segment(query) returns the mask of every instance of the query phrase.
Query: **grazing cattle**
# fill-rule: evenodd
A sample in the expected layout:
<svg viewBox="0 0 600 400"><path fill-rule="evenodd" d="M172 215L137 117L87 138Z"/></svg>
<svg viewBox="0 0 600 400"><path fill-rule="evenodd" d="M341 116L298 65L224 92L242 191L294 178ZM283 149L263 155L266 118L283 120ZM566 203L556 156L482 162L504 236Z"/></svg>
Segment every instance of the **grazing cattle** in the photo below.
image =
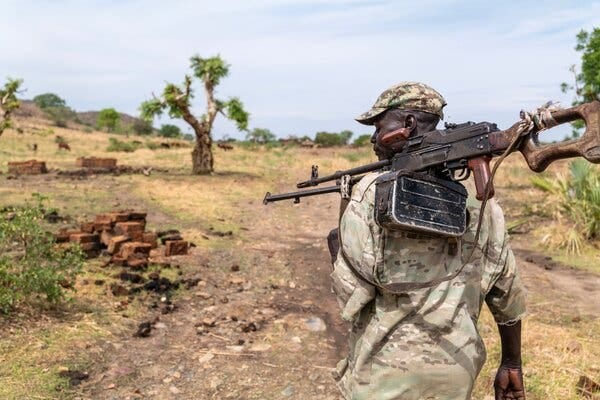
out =
<svg viewBox="0 0 600 400"><path fill-rule="evenodd" d="M232 145L225 143L217 143L217 147L218 147L226 151L231 150L233 150L234 147Z"/></svg>
<svg viewBox="0 0 600 400"><path fill-rule="evenodd" d="M68 143L64 142L59 142L58 145L58 149L64 149L70 151L71 151L71 149Z"/></svg>

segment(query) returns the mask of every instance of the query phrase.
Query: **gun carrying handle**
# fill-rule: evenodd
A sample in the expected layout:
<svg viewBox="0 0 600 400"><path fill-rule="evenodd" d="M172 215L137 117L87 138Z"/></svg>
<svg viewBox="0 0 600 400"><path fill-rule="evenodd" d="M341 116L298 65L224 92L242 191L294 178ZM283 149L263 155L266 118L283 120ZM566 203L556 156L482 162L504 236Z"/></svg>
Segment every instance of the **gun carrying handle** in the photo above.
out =
<svg viewBox="0 0 600 400"><path fill-rule="evenodd" d="M570 122L580 119L584 120L586 127L585 132L581 138L564 142L547 145L541 145L531 137L527 137L523 142L519 149L523 155L531 169L536 172L544 171L553 161L566 158L581 156L593 163L600 163L600 101L595 101L566 109L558 110L551 113L553 119L559 124Z"/></svg>
<svg viewBox="0 0 600 400"><path fill-rule="evenodd" d="M473 173L477 193L476 196L477 200L482 201L485 197L487 186L490 185L488 196L488 199L493 197L495 193L495 190L491 181L491 176L489 164L491 157L484 156L468 160L468 167Z"/></svg>

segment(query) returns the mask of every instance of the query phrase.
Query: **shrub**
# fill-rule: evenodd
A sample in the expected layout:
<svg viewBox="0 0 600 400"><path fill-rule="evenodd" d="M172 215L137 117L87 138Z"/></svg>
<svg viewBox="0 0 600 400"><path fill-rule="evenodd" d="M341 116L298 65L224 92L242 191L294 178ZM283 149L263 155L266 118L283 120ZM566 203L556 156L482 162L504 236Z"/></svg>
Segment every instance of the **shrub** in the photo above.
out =
<svg viewBox="0 0 600 400"><path fill-rule="evenodd" d="M566 218L571 226L570 231L556 235L562 238L557 244L573 253L579 253L582 245L585 240L600 238L600 170L585 160L578 159L570 163L570 170L569 177L560 176L554 180L544 176L533 176L532 181L534 186L550 194L548 204L553 210L558 220Z"/></svg>
<svg viewBox="0 0 600 400"><path fill-rule="evenodd" d="M368 134L363 134L365 135L361 135L354 140L353 144L356 146L362 146L369 145L371 144L370 140L372 135Z"/></svg>
<svg viewBox="0 0 600 400"><path fill-rule="evenodd" d="M147 141L145 144L146 148L150 149L151 150L155 150L161 147L162 146L158 143L150 141Z"/></svg>
<svg viewBox="0 0 600 400"><path fill-rule="evenodd" d="M42 196L36 195L33 203L19 208L9 208L0 212L0 312L7 313L21 302L41 298L50 303L55 303L65 298L65 288L72 288L72 282L83 266L83 254L77 246L66 249L60 248L56 245L52 234L44 230L42 224L44 213Z"/></svg>
<svg viewBox="0 0 600 400"><path fill-rule="evenodd" d="M347 144L348 138L337 133L323 132L317 132L315 139L315 143L323 147L341 146Z"/></svg>
<svg viewBox="0 0 600 400"><path fill-rule="evenodd" d="M106 151L111 152L133 152L140 147L140 142L126 142L113 138L109 138L109 144Z"/></svg>
<svg viewBox="0 0 600 400"><path fill-rule="evenodd" d="M163 125L162 125L159 131L159 136L165 137L168 138L176 138L181 136L181 130L178 126L170 124L165 124Z"/></svg>
<svg viewBox="0 0 600 400"><path fill-rule="evenodd" d="M153 128L151 123L147 121L140 119L136 119L133 123L131 127L132 130L135 134L143 136L150 135L153 133Z"/></svg>

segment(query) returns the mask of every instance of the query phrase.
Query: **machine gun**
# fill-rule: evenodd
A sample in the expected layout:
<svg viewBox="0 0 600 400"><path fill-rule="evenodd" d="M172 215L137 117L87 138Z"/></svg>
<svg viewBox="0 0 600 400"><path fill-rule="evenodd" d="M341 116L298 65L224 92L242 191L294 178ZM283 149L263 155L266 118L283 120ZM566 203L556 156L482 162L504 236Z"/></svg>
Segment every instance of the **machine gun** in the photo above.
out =
<svg viewBox="0 0 600 400"><path fill-rule="evenodd" d="M541 109L535 114L521 112L521 120L505 130L499 130L495 124L489 122L454 124L447 124L445 130L436 130L409 137L406 128L387 133L378 139L383 145L390 146L402 140L405 145L391 158L368 164L322 177L318 177L318 168L313 165L310 179L296 184L299 189L308 188L325 182L336 181L334 186L273 195L267 191L263 204L289 199L299 202L302 197L338 192L345 198L349 198L352 185L358 182L367 172L380 171L385 173L377 180L378 188L376 214L379 225L393 224L399 207L411 206L411 202L433 201L411 211L421 221L430 220L429 228L424 228L440 234L439 224L444 225L449 221L443 215L440 221L439 210L445 210L450 214L456 213L449 203L466 200L466 192L454 184L469 177L473 173L478 200L486 201L494 195L493 176L500 162L511 152L520 151L533 172L542 172L555 160L580 156L593 163L600 163L600 101L594 101L570 108L553 110ZM539 142L539 133L546 129L577 120L584 120L587 129L580 138L559 143L543 144ZM462 223L448 229L441 227L446 235L459 236L463 230ZM496 157L500 158L491 172L490 161ZM457 197L440 196L440 192L455 193ZM425 210L434 210L435 216ZM385 182L393 182L390 187ZM458 219L464 219L461 214ZM418 227L423 230L422 224Z"/></svg>
<svg viewBox="0 0 600 400"><path fill-rule="evenodd" d="M326 182L337 181L335 186L273 195L268 191L263 201L264 204L293 198L298 203L300 198L328 193L343 192L342 184L352 185L360 180L362 174L383 169L411 171L415 172L433 169L454 173L458 171L465 171L458 180L467 179L469 171L473 172L477 190L477 198L482 201L490 176L489 162L492 158L500 156L508 150L521 152L532 171L541 173L555 160L580 156L593 163L600 163L600 101L594 101L567 109L560 109L549 113L554 123L545 122L550 127L580 119L585 122L586 128L584 135L577 139L543 146L539 141L540 126L536 123L532 130L523 134L521 120L506 130L499 130L495 124L486 122L455 124L447 124L447 129L431 131L417 135L408 139L403 149L391 158L342 171L323 177L318 177L318 167L313 165L310 179L296 184L299 189L315 186ZM380 140L384 143L403 132L399 130L387 134ZM493 187L489 187L489 197L493 197ZM343 182L345 175L353 179Z"/></svg>

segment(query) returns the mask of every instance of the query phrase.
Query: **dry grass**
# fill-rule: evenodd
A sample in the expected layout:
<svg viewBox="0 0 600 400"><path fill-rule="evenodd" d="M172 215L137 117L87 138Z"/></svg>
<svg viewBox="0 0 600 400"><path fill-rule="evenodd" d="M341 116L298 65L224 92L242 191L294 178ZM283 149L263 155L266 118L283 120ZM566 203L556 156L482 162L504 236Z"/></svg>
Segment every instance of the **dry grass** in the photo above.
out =
<svg viewBox="0 0 600 400"><path fill-rule="evenodd" d="M264 207L261 202L265 192L293 191L295 182L309 178L310 164L319 164L322 175L375 160L368 149L313 150L309 149L237 149L227 152L216 148L216 174L212 176L190 176L186 174L191 168L190 149L141 149L131 153L107 153L108 135L53 128L54 132L64 137L74 150L70 153L58 151L52 134L43 135L44 124L27 122L24 135L10 130L0 138L0 170L5 170L7 161L35 158L47 161L50 168L74 169L74 159L79 156L117 156L120 165L143 166L149 165L170 169L170 174L124 176L98 180L74 181L49 181L46 185L24 178L17 184L5 185L4 177L0 176L0 206L23 201L35 190L50 196L50 206L59 208L62 213L76 215L105 211L113 206L114 198L107 193L111 187L129 187L129 195L158 209L182 227L185 235L208 251L215 248L222 250L237 246L251 246L248 230L250 224L265 227L277 220L278 225L271 235L276 238L277 230L310 230L301 214L293 212L293 207ZM22 398L26 395L48 398L59 397L54 388L64 385L55 375L57 367L68 365L75 350L94 345L99 338L110 338L124 324L108 302L93 286L80 285L72 310L75 316L64 319L51 317L39 326L28 325L25 331L8 332L0 330L0 398ZM524 327L524 358L529 399L578 399L576 383L582 373L598 379L600 375L600 320L587 318L573 320L567 309L549 309L544 297L529 298L530 311ZM527 232L532 248L539 247L547 229L555 229L553 234L560 234L561 227L547 228L548 219L540 199L541 193L529 184L531 173L517 154L508 159L497 177L497 193L509 220L527 219L518 229ZM477 384L474 399L488 399L500 349L496 328L489 312L483 311L479 326L488 348L488 360ZM567 259L572 265L585 264L598 271L598 251L591 248L583 257ZM218 232L233 231L235 240L214 236L204 240L211 227ZM550 174L565 170L567 162L560 162L548 168ZM33 143L39 144L35 156L27 147ZM92 310L82 311L82 304L97 304ZM317 202L307 199L303 207L315 207ZM93 352L89 359L78 358L80 363L93 362ZM92 267L88 276L104 273Z"/></svg>

